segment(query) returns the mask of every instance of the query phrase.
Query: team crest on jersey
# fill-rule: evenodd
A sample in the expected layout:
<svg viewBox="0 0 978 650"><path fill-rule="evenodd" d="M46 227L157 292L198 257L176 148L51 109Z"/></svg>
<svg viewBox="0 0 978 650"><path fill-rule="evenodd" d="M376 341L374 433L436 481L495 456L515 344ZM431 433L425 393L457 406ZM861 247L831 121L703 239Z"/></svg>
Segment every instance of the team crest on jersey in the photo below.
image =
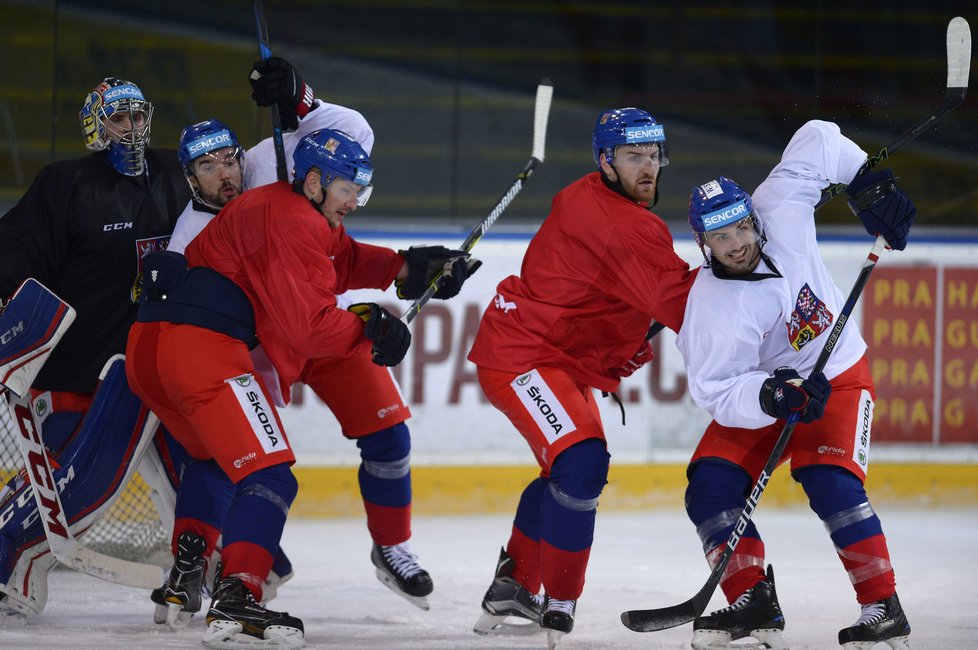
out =
<svg viewBox="0 0 978 650"><path fill-rule="evenodd" d="M136 240L135 244L137 260L137 273L132 286L131 293L131 298L134 303L138 303L143 285L143 260L147 254L166 250L171 236L156 237Z"/></svg>
<svg viewBox="0 0 978 650"><path fill-rule="evenodd" d="M795 307L787 324L789 342L795 350L800 351L805 345L831 326L833 319L833 315L806 283L799 292L796 301Z"/></svg>

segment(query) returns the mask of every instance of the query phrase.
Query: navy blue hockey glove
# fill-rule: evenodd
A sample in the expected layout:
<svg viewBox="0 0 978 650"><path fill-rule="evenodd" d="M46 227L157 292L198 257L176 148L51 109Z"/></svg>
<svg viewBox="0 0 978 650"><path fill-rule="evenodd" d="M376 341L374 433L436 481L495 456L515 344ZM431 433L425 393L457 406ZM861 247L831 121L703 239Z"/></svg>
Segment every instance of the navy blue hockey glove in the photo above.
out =
<svg viewBox="0 0 978 650"><path fill-rule="evenodd" d="M915 207L909 197L897 187L891 170L886 169L855 176L845 191L853 198L847 202L850 208L862 221L868 233L874 236L882 235L890 247L895 250L905 250L908 234L917 212Z"/></svg>
<svg viewBox="0 0 978 650"><path fill-rule="evenodd" d="M763 383L759 394L761 408L766 414L777 419L787 419L792 412L800 412L800 421L808 423L818 419L824 415L825 405L833 388L822 372L814 373L807 380L803 380L794 368L785 366L775 370L774 375Z"/></svg>
<svg viewBox="0 0 978 650"><path fill-rule="evenodd" d="M364 335L373 342L372 349L373 362L382 366L395 366L402 361L410 345L411 339L411 333L405 323L382 307L374 303L355 303L347 309L364 321Z"/></svg>
<svg viewBox="0 0 978 650"><path fill-rule="evenodd" d="M315 97L312 88L304 83L297 69L284 59L277 57L272 57L255 63L249 77L253 90L252 97L259 106L270 106L278 104L283 128L287 130L295 130L298 126L298 120L306 115L313 107Z"/></svg>
<svg viewBox="0 0 978 650"><path fill-rule="evenodd" d="M439 271L443 273L443 278L438 289L433 297L439 299L449 299L458 294L466 279L474 273L481 265L481 261L470 259L469 254L461 250L448 249L443 246L418 246L397 252L403 256L408 267L408 274L405 280L397 286L397 294L400 299L415 300L421 297Z"/></svg>

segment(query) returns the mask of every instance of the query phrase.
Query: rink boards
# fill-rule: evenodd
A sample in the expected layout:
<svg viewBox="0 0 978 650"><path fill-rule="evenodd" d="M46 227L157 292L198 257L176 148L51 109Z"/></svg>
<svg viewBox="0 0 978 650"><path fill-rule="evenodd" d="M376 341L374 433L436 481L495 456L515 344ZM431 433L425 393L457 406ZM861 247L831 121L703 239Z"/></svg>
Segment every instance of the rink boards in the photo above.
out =
<svg viewBox="0 0 978 650"><path fill-rule="evenodd" d="M875 498L925 506L978 504L978 360L978 236L912 238L908 251L885 253L849 323L858 325L870 346L870 360L877 387L877 404L872 435L870 483ZM489 234L473 251L485 264L453 301L431 301L413 325L413 346L394 374L410 407L415 510L428 514L510 510L522 486L536 474L525 443L503 416L485 402L466 354L498 281L517 272L530 235L518 233ZM611 399L598 399L613 461L610 483L602 498L602 507L635 508L682 504L685 462L710 418L690 401L674 333L666 331L656 339L656 360L624 382L619 393L626 407L626 426ZM297 473L303 486L295 512L317 516L360 512L356 480L357 449L342 437L334 417L310 390L295 389L293 403L281 413L299 459ZM823 237L822 253L839 286L847 293L872 243L866 236ZM466 234L414 233L354 233L360 241L402 249L414 244L457 245ZM804 503L804 496L783 467L774 478L764 500L772 504ZM377 301L400 314L408 305L385 292L354 292L353 301ZM694 265L703 258L690 238L676 241L677 252Z"/></svg>

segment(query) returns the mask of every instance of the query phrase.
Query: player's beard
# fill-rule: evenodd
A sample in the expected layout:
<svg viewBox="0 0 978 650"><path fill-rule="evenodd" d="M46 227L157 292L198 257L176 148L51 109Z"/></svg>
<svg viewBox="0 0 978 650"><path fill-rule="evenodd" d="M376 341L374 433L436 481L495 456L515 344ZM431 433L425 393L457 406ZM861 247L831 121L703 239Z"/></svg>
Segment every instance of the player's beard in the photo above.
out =
<svg viewBox="0 0 978 650"><path fill-rule="evenodd" d="M220 187L213 193L205 194L201 192L201 199L206 203L219 208L224 206L243 192L241 184L236 185L229 180L222 182Z"/></svg>

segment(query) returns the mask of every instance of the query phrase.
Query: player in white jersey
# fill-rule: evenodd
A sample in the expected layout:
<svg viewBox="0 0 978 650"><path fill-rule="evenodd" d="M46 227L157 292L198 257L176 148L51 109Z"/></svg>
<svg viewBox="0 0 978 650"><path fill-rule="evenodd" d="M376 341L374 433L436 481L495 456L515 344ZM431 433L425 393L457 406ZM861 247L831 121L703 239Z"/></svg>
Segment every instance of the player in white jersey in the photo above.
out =
<svg viewBox="0 0 978 650"><path fill-rule="evenodd" d="M711 565L715 564L790 413L799 411L800 421L780 462L791 460L792 477L802 485L814 511L824 523L854 587L862 613L857 623L840 631L839 644L861 650L879 641L905 649L910 627L899 603L885 537L863 487L868 467L874 388L865 356L866 346L855 323L849 321L822 373L812 373L823 344L846 300L819 255L813 209L829 183L848 183L852 207L871 234L882 234L892 248L902 250L916 210L908 198L898 189L889 170L856 175L868 156L832 123L811 120L794 134L777 165L752 196L724 176L692 189L688 218L706 261L691 290L677 344L686 361L691 398L713 417L689 464L686 507ZM728 648L732 640L750 636L772 648L786 648L782 634L784 623L770 566L764 574L764 545L752 521L740 540L720 583L731 606L695 620L693 648Z"/></svg>

